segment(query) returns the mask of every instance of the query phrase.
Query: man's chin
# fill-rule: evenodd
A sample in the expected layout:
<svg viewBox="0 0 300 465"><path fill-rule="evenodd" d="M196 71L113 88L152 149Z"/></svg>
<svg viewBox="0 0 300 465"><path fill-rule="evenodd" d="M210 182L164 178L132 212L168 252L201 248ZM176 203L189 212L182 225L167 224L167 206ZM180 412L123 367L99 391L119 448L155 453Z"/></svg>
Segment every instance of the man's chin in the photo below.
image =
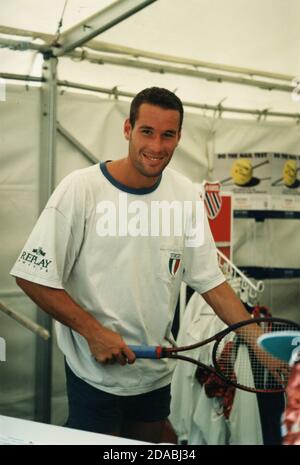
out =
<svg viewBox="0 0 300 465"><path fill-rule="evenodd" d="M153 167L152 169L148 167L143 167L143 174L145 177L152 178L156 178L160 176L168 164L170 162L163 164L164 165L156 168L158 169L156 169Z"/></svg>

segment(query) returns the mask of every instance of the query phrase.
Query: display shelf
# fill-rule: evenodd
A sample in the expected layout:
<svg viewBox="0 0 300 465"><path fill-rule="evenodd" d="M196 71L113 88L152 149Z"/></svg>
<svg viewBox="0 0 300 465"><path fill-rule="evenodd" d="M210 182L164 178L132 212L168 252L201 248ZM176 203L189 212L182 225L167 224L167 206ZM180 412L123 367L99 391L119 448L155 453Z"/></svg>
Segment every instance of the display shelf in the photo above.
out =
<svg viewBox="0 0 300 465"><path fill-rule="evenodd" d="M234 210L233 214L235 219L252 218L259 222L261 222L267 219L300 219L300 211L278 210Z"/></svg>
<svg viewBox="0 0 300 465"><path fill-rule="evenodd" d="M257 280L274 279L285 279L300 278L300 269L290 268L276 268L268 267L248 266L244 267L239 265L239 269L245 273L248 276Z"/></svg>

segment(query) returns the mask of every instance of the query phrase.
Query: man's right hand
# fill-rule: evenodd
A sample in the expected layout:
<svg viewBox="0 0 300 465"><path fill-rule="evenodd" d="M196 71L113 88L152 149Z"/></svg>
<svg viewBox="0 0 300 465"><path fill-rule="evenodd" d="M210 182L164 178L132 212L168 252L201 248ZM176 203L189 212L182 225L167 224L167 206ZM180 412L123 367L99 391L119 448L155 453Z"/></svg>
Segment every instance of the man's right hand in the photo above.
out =
<svg viewBox="0 0 300 465"><path fill-rule="evenodd" d="M134 353L128 347L122 338L119 334L107 328L100 326L87 339L91 353L91 354L97 362L104 364L111 363L109 364L118 363L121 365L131 364L135 362L136 357Z"/></svg>
<svg viewBox="0 0 300 465"><path fill-rule="evenodd" d="M129 363L134 363L136 356L127 346L119 334L102 326L91 314L78 305L64 289L57 289L45 286L25 280L21 278L16 278L17 283L30 298L41 308L62 324L69 327L80 334L87 340L92 356L100 363L112 363L117 362L122 365Z"/></svg>

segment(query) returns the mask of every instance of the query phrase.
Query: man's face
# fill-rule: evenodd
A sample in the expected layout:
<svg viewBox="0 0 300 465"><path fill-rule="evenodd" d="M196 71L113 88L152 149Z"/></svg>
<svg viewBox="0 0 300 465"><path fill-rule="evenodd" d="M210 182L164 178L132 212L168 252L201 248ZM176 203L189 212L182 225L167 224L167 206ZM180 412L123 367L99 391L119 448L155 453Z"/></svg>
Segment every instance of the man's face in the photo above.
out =
<svg viewBox="0 0 300 465"><path fill-rule="evenodd" d="M159 176L170 161L174 151L180 139L180 133L179 129L180 115L177 110L167 109L154 105L143 103L139 108L137 118L133 129L128 119L125 121L124 130L125 137L129 142L129 160L133 166L137 173L148 178L154 178Z"/></svg>

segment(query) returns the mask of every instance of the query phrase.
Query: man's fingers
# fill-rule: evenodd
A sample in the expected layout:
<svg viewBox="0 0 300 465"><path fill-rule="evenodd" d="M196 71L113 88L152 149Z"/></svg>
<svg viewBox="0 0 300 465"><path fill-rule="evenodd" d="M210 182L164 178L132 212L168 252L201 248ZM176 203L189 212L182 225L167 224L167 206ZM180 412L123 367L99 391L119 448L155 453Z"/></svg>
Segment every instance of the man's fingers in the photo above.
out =
<svg viewBox="0 0 300 465"><path fill-rule="evenodd" d="M270 370L271 374L278 383L279 384L284 387L286 386L289 378L290 370L287 364L279 364L280 363L273 365L273 366Z"/></svg>
<svg viewBox="0 0 300 465"><path fill-rule="evenodd" d="M95 361L104 365L117 363L121 365L122 366L126 365L127 363L131 364L134 363L136 357L135 357L134 353L130 354L129 351L131 352L129 348L126 352L123 348L123 351L119 353L107 354L106 356L96 357L94 356Z"/></svg>
<svg viewBox="0 0 300 465"><path fill-rule="evenodd" d="M124 353L121 353L117 356L115 356L116 361L121 365L123 366L127 364L127 358L122 354Z"/></svg>
<svg viewBox="0 0 300 465"><path fill-rule="evenodd" d="M128 363L131 364L135 362L136 358L136 356L134 352L127 346L125 346L122 350L122 352L126 358Z"/></svg>
<svg viewBox="0 0 300 465"><path fill-rule="evenodd" d="M127 363L131 364L135 362L136 357L133 351L123 342L122 346L110 347L105 350L101 350L97 353L92 354L93 358L99 363L104 364L104 365L117 363L124 367Z"/></svg>
<svg viewBox="0 0 300 465"><path fill-rule="evenodd" d="M135 362L136 357L133 351L126 346L125 346L120 353L116 354L114 354L114 356L118 363L123 366L127 364L127 363L131 364Z"/></svg>
<svg viewBox="0 0 300 465"><path fill-rule="evenodd" d="M113 355L114 354L109 354L105 355L97 356L93 355L93 357L96 362L104 365L111 364L115 363L116 360L115 359Z"/></svg>

